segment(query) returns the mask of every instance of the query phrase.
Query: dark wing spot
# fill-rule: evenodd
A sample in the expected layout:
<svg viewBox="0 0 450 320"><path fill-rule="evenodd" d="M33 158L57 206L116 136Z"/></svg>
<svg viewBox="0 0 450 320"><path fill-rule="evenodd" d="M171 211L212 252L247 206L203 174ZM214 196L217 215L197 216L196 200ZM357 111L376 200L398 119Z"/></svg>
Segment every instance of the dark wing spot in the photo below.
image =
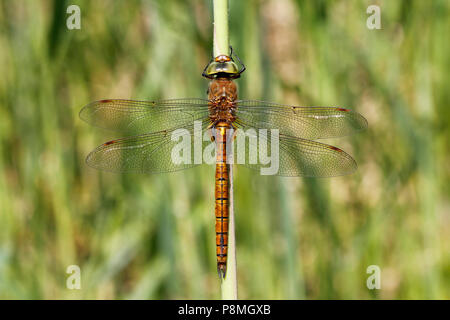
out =
<svg viewBox="0 0 450 320"><path fill-rule="evenodd" d="M107 100L101 100L100 103L110 103L113 101L109 99L105 99Z"/></svg>
<svg viewBox="0 0 450 320"><path fill-rule="evenodd" d="M336 108L336 110L345 112L349 112L350 110L349 109L341 108Z"/></svg>
<svg viewBox="0 0 450 320"><path fill-rule="evenodd" d="M116 143L117 140L111 140L113 141L109 141L103 144L105 146L110 145L114 143Z"/></svg>
<svg viewBox="0 0 450 320"><path fill-rule="evenodd" d="M340 152L342 152L344 151L338 148L333 146L329 146L330 149Z"/></svg>

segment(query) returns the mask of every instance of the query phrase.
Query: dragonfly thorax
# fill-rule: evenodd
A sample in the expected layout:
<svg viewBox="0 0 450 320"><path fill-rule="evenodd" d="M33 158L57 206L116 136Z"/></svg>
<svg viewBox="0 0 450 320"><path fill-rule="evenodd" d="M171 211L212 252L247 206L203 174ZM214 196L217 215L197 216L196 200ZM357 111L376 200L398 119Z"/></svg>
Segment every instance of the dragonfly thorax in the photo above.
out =
<svg viewBox="0 0 450 320"><path fill-rule="evenodd" d="M209 85L208 92L208 97L210 101L214 100L218 102L220 101L229 102L234 102L237 98L237 87L235 83L231 79L225 78L219 78L211 81Z"/></svg>
<svg viewBox="0 0 450 320"><path fill-rule="evenodd" d="M235 121L235 114L237 95L237 87L233 80L226 78L219 78L211 81L209 85L208 94L208 98L210 102L209 107L210 114L210 118L213 123L216 123L220 121L224 121L230 123Z"/></svg>

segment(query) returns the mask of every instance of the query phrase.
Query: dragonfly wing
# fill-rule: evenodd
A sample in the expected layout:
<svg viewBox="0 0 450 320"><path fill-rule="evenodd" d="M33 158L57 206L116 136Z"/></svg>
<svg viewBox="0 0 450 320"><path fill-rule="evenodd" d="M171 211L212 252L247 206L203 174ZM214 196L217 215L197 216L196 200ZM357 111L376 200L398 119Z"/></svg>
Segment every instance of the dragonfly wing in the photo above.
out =
<svg viewBox="0 0 450 320"><path fill-rule="evenodd" d="M257 136L246 132L245 143L237 136L234 142L235 162L250 168L260 170L261 174L267 175L290 176L321 177L326 177L339 176L349 174L355 171L357 167L356 163L353 158L339 148L317 142L280 134L272 134L269 129L266 136L258 132ZM245 158L238 158L245 154Z"/></svg>
<svg viewBox="0 0 450 320"><path fill-rule="evenodd" d="M116 99L112 100L102 100L93 102L85 106L80 112L80 118L89 123L102 128L121 132L130 135L139 134L147 132L164 131L162 130L177 128L186 123L191 123L196 120L202 120L208 117L208 100L204 99L182 99L151 101L140 101Z"/></svg>
<svg viewBox="0 0 450 320"><path fill-rule="evenodd" d="M193 125L190 127L186 125L183 129L169 130L162 131L109 141L101 145L92 151L88 156L86 160L87 164L92 167L100 170L114 172L155 173L171 172L185 169L193 167L202 162L202 158L196 158L195 153L198 143L195 139L198 134L193 131ZM208 145L215 144L207 139L200 142L199 150L205 150ZM208 137L205 133L208 123L206 120L200 128L200 140L204 136Z"/></svg>
<svg viewBox="0 0 450 320"><path fill-rule="evenodd" d="M358 113L348 109L333 107L305 107L281 105L262 101L244 100L239 100L237 104L236 116L238 125L255 128L279 129L281 134L312 140L324 138L338 137L345 136L364 129L367 127L367 120Z"/></svg>

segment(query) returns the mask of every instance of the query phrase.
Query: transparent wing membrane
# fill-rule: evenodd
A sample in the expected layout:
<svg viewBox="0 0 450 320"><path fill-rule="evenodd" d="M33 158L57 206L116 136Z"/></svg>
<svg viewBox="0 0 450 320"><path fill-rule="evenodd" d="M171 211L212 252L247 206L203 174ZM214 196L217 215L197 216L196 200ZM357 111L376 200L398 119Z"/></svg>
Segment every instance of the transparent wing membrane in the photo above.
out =
<svg viewBox="0 0 450 320"><path fill-rule="evenodd" d="M259 170L261 174L267 175L290 176L319 177L328 177L339 176L349 174L355 171L357 167L356 163L352 157L340 149L329 145L312 141L281 134L275 134L269 130L262 134L256 130L256 134L246 132L246 144L239 144L239 136L235 138L233 149L234 157L235 162L251 169ZM245 154L245 161L242 160Z"/></svg>
<svg viewBox="0 0 450 320"><path fill-rule="evenodd" d="M282 105L262 101L244 100L239 100L237 103L237 109L236 114L238 121L238 125L245 127L275 129L279 129L281 134L312 140L325 138L338 137L349 135L366 128L367 126L367 120L358 113L348 109L333 107L303 107Z"/></svg>
<svg viewBox="0 0 450 320"><path fill-rule="evenodd" d="M215 145L211 138L215 134L209 127L209 101L205 99L177 99L156 101L104 100L94 102L81 109L80 117L90 124L107 129L124 132L133 136L104 143L91 152L86 160L89 165L100 170L119 172L161 173L187 169L203 163L215 164ZM229 148L227 159L250 168L260 170L261 174L288 176L327 177L345 175L353 172L356 168L356 163L348 154L338 148L309 140L343 136L351 134L367 127L367 120L359 114L348 109L329 107L299 107L282 105L259 101L238 100L235 125L237 130L233 139L233 149Z"/></svg>
<svg viewBox="0 0 450 320"><path fill-rule="evenodd" d="M194 125L184 125L182 129L168 130L135 136L127 138L119 139L104 143L92 151L88 156L86 160L87 164L92 167L101 170L115 172L158 173L171 172L191 168L199 164L203 163L204 154L209 150L211 162L214 163L214 155L215 149L210 145L214 146L207 128L208 122L204 121L200 127L200 138L194 134ZM201 154L201 158L195 153L196 149L200 150ZM195 142L199 142L196 147Z"/></svg>
<svg viewBox="0 0 450 320"><path fill-rule="evenodd" d="M202 120L208 118L208 100L204 99L180 99L153 101L139 101L115 99L117 100L102 100L93 102L84 107L80 113L80 118L92 125L130 135L159 131L177 128L187 123L191 123L196 120Z"/></svg>

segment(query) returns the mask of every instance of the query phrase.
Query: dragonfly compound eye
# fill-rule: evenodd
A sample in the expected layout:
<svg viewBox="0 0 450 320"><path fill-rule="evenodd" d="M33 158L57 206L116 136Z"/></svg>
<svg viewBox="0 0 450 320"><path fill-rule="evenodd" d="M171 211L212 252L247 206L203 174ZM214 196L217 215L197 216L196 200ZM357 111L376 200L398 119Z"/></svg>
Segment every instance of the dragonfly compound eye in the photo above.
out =
<svg viewBox="0 0 450 320"><path fill-rule="evenodd" d="M205 76L209 78L214 78L222 76L226 77L233 78L239 77L240 73L240 71L238 67L235 62L231 61L212 61L207 67L204 73Z"/></svg>

